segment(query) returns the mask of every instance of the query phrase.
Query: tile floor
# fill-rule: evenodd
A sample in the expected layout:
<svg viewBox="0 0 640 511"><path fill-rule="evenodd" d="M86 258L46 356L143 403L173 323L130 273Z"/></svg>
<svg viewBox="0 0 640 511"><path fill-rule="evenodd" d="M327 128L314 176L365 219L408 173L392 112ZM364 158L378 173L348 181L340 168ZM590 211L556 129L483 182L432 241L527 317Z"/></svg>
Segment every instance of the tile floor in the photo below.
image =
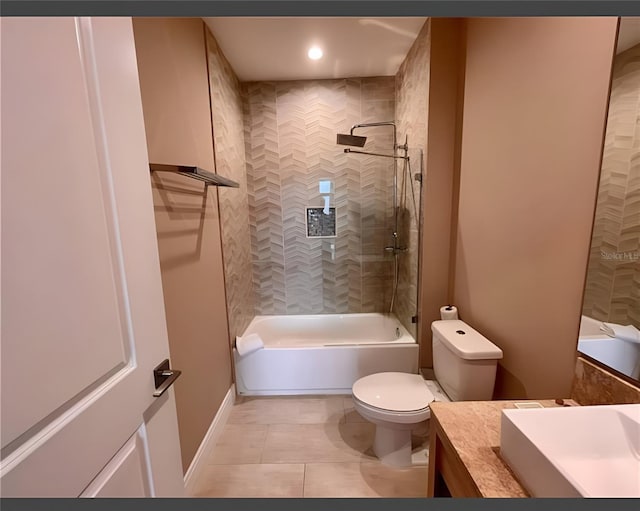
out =
<svg viewBox="0 0 640 511"><path fill-rule="evenodd" d="M428 435L419 433L413 438L414 458L419 464L407 469L392 469L381 464L371 451L374 427L356 412L350 396L295 396L291 397L239 397L218 442L208 458L206 468L196 482L194 495L198 497L425 497L427 487L427 457Z"/></svg>

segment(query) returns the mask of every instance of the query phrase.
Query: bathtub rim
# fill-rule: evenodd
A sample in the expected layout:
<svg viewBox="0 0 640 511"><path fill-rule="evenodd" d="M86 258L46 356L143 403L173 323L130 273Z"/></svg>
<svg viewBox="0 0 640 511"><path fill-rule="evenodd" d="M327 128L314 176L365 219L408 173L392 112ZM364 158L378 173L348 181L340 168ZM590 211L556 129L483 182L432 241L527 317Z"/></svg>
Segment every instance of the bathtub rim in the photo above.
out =
<svg viewBox="0 0 640 511"><path fill-rule="evenodd" d="M390 313L374 312L369 312L365 313L348 313L314 314L288 314L256 315L242 333L239 337L254 333L260 334L259 330L254 327L265 321L281 318L314 319L325 317L329 318L356 317L363 319L367 317L375 317L390 318L396 323L402 334L399 338L388 341L374 341L354 342L351 338L347 339L343 342L314 341L308 344L303 344L305 342L285 344L275 344L279 341L268 340L263 338L264 344L264 349L298 349L335 347L339 347L411 345L415 344L419 345L418 340L413 337L409 331L395 315ZM235 339L233 345L235 348Z"/></svg>

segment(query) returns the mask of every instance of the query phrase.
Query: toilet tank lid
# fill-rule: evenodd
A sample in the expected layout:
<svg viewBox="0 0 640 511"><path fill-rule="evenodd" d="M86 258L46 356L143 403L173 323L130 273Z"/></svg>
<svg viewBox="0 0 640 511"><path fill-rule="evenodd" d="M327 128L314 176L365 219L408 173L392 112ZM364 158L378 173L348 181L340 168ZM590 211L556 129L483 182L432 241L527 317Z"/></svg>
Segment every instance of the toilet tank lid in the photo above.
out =
<svg viewBox="0 0 640 511"><path fill-rule="evenodd" d="M504 356L501 349L467 324L460 320L439 320L432 323L432 332L439 337L448 348L461 358L467 360L500 359Z"/></svg>

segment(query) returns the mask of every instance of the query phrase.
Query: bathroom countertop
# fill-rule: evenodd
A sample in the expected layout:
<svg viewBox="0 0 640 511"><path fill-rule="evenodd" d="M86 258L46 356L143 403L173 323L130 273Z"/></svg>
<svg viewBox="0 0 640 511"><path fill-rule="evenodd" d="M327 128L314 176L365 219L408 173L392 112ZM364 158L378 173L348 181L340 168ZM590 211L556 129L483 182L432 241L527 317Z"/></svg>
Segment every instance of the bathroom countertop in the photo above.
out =
<svg viewBox="0 0 640 511"><path fill-rule="evenodd" d="M528 497L526 490L521 486L499 454L501 410L515 408L514 403L537 402L546 407L558 407L554 400L517 400L513 401L442 402L431 403L432 437L430 452L429 486L431 495L439 496L436 473L443 477L447 486L457 486L449 489L453 496L486 497ZM565 398L564 405L579 406L575 401Z"/></svg>

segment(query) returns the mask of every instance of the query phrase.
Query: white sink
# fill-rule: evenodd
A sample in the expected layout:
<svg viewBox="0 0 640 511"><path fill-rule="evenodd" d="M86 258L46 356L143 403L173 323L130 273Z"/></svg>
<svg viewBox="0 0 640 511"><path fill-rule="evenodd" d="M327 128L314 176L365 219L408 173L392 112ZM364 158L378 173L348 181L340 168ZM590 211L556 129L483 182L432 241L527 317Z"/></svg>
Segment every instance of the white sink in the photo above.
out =
<svg viewBox="0 0 640 511"><path fill-rule="evenodd" d="M583 406L534 409L510 409L502 411L500 452L502 457L510 467L523 486L535 497L640 497L640 404Z"/></svg>

